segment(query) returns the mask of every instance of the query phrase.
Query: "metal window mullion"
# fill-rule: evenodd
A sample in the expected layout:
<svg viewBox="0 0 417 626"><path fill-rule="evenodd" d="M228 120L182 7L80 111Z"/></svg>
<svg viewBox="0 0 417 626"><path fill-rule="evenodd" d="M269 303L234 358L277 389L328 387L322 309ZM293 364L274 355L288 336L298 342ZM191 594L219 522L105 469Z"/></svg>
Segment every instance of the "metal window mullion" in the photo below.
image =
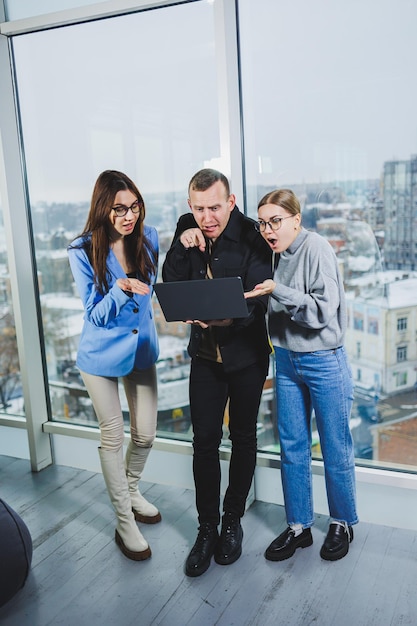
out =
<svg viewBox="0 0 417 626"><path fill-rule="evenodd" d="M236 195L240 209L246 212L243 182L243 142L241 121L242 117L240 96L236 6L236 0L215 0L214 5L215 35L215 43L217 66L217 76L218 86L217 91L218 103L221 158L222 166L220 167L231 180L232 192Z"/></svg>
<svg viewBox="0 0 417 626"><path fill-rule="evenodd" d="M0 74L1 96L0 119L0 194L2 203L14 317L19 356L31 465L33 471L38 471L52 463L52 454L50 436L42 430L43 423L48 420L48 404L41 338L35 263L31 238L25 178L16 105L14 95L10 45L5 37L0 34Z"/></svg>

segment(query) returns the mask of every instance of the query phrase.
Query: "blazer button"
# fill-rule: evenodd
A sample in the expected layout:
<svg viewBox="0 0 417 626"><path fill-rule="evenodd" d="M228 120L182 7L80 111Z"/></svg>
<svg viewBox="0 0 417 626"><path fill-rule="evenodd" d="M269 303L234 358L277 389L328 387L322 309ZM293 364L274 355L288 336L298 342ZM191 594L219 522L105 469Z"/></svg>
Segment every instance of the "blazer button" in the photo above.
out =
<svg viewBox="0 0 417 626"><path fill-rule="evenodd" d="M133 329L132 332L134 334L138 334L138 330L137 329Z"/></svg>
<svg viewBox="0 0 417 626"><path fill-rule="evenodd" d="M133 311L133 313L138 313L139 311L139 309L138 308L134 308Z"/></svg>

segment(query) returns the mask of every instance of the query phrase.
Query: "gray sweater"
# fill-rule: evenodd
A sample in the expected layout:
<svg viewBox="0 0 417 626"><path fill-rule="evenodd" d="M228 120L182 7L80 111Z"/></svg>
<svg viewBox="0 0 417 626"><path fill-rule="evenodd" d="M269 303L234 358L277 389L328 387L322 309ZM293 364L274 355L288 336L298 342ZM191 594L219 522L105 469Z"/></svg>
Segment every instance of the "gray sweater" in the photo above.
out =
<svg viewBox="0 0 417 626"><path fill-rule="evenodd" d="M300 233L290 247L280 255L278 266L274 273L275 289L271 295L268 316L269 332L273 345L293 351L304 352L333 349L343 345L347 322L345 298L342 279L339 270L336 256L329 242L320 235L302 228Z"/></svg>

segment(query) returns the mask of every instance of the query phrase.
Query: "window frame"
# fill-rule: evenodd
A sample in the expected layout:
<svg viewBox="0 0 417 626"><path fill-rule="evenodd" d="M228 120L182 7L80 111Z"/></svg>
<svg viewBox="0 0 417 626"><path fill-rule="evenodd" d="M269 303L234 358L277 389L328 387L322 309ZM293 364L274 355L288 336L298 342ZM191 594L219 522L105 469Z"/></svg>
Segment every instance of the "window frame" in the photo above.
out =
<svg viewBox="0 0 417 626"><path fill-rule="evenodd" d="M0 82L2 86L2 106L0 110L0 193L4 213L6 242L10 258L11 289L22 381L26 419L0 413L0 424L27 429L32 470L37 471L52 463L51 433L60 432L70 433L77 437L85 437L89 428L52 422L46 369L36 266L30 217L28 185L24 163L23 139L16 93L12 43L15 36L122 15L194 2L206 2L206 0L161 1L153 2L142 0L135 2L115 0L34 17L6 22L4 2L0 0ZM237 32L236 0L213 0L213 9L215 28L220 143L225 171L233 182L234 193L244 200L241 113L237 38L229 35ZM99 432L97 427L90 435L95 440Z"/></svg>

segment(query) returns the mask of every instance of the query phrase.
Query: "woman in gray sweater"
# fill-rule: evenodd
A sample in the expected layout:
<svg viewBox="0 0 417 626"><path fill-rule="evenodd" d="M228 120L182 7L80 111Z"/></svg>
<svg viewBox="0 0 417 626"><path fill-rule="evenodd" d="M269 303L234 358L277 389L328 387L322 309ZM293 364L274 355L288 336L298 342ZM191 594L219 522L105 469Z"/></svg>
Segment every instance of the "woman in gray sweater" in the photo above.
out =
<svg viewBox="0 0 417 626"><path fill-rule="evenodd" d="M308 231L301 226L300 202L291 190L283 189L270 192L259 202L257 228L274 253L274 276L255 287L246 297L253 297L270 294L268 318L269 331L275 354L278 428L281 448L281 474L288 527L270 544L265 553L267 560L279 561L292 557L298 547L305 548L313 543L311 530L314 520L311 465L311 421L314 410L323 458L328 503L331 520L328 532L320 552L322 559L333 561L345 557L353 537L353 525L357 523L354 454L349 422L353 398L353 382L350 368L343 345L346 327L346 311L344 290L336 256L329 242L317 233Z"/></svg>

